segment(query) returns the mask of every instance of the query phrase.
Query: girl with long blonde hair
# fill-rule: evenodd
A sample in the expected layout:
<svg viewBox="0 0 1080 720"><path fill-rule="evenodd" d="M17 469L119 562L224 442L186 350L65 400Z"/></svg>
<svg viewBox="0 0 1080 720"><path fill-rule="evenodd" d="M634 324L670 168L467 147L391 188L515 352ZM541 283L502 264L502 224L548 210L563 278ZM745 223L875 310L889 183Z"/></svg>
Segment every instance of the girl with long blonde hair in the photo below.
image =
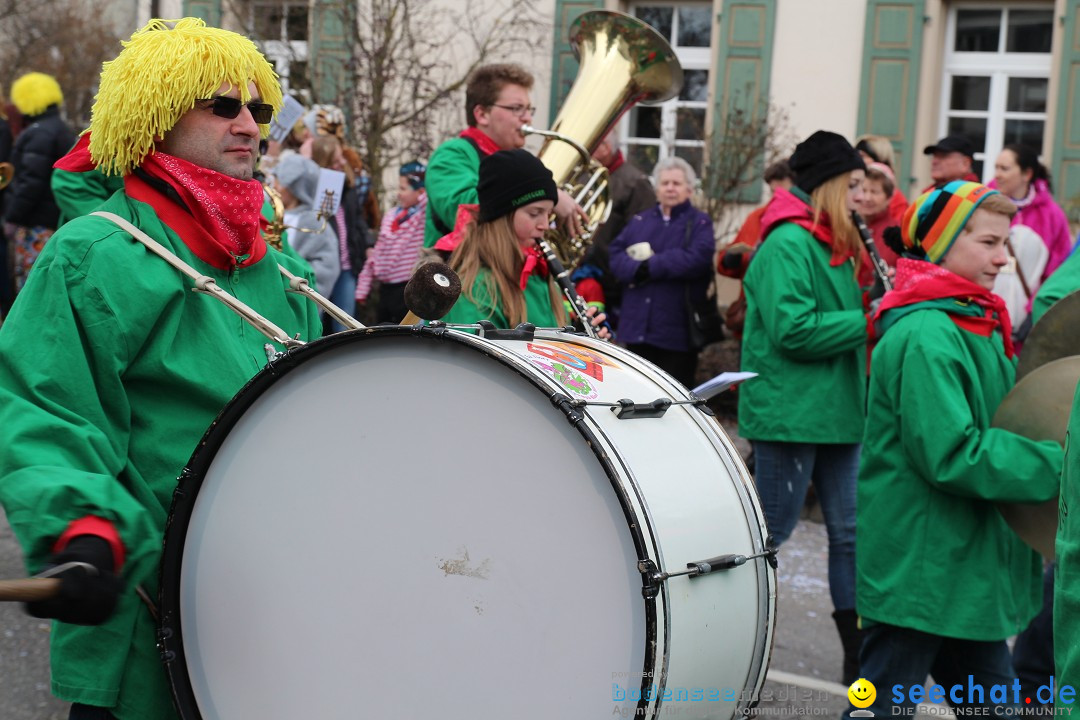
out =
<svg viewBox="0 0 1080 720"><path fill-rule="evenodd" d="M563 327L567 319L561 295L549 274L546 263L536 243L549 228L551 212L558 197L557 188L551 173L538 159L526 151L518 149L493 153L481 161L477 188L479 203L475 217L466 227L463 238L450 257L450 265L459 275L463 289L461 297L443 320L449 323L471 324L485 319L500 328L511 328L526 321L540 327ZM592 325L600 325L605 317L601 314L591 317ZM599 335L607 336L604 328Z"/></svg>
<svg viewBox="0 0 1080 720"><path fill-rule="evenodd" d="M850 216L861 196L865 163L846 139L834 133L819 131L798 145L789 162L796 178L791 192L778 188L762 219L763 239L743 279L747 304L741 366L760 375L739 389L739 434L753 442L756 469L755 478L769 530L777 547L789 537L798 522L809 484L813 483L825 517L829 540L829 586L835 610L834 618L844 649L844 666L840 678L846 685L858 678L859 635L855 607L855 485L865 418L867 318L857 277L862 251L861 238Z"/></svg>

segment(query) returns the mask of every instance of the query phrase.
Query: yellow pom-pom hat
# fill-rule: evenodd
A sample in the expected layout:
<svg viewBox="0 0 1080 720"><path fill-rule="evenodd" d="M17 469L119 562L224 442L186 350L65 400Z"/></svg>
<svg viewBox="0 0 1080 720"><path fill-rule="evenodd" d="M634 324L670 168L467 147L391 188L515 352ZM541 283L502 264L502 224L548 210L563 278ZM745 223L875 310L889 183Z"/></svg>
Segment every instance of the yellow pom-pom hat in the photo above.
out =
<svg viewBox="0 0 1080 720"><path fill-rule="evenodd" d="M154 141L163 137L198 100L212 97L224 82L239 89L242 102L249 102L248 82L253 82L263 102L272 105L276 113L283 106L281 89L274 69L251 40L233 32L207 26L202 19L185 18L177 21L152 20L123 44L124 48L115 59L104 63L99 90L92 108L89 151L94 163L106 174L128 174L154 150ZM269 134L269 125L262 125L263 138Z"/></svg>
<svg viewBox="0 0 1080 720"><path fill-rule="evenodd" d="M56 79L49 75L38 72L32 72L21 76L13 84L11 90L11 100L19 111L25 116L32 117L40 114L53 105L61 103L63 99L62 91Z"/></svg>

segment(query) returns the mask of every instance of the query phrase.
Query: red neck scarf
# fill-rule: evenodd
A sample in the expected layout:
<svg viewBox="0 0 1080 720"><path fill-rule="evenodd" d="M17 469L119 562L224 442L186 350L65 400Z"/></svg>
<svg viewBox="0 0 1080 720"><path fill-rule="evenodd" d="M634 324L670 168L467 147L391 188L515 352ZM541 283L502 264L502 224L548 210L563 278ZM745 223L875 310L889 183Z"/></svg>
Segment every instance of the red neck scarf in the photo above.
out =
<svg viewBox="0 0 1080 720"><path fill-rule="evenodd" d="M202 260L219 269L225 270L247 266L259 261L266 253L265 241L259 231L262 219L263 189L257 180L239 180L161 152L156 152L146 157L140 167L147 175L172 187L184 204L180 206L134 174L125 177L125 188L129 195L154 207L162 221L176 232L190 249Z"/></svg>
<svg viewBox="0 0 1080 720"><path fill-rule="evenodd" d="M606 167L611 174L624 164L625 160L621 150L617 150L610 163Z"/></svg>
<svg viewBox="0 0 1080 720"><path fill-rule="evenodd" d="M500 150L497 144L477 127L468 127L459 134L459 137L471 140L477 145L482 155L490 155Z"/></svg>
<svg viewBox="0 0 1080 720"><path fill-rule="evenodd" d="M96 167L92 160L89 151L90 133L86 132L81 136L76 144L70 151L55 162L53 167L64 171L80 173L92 170Z"/></svg>
<svg viewBox="0 0 1080 720"><path fill-rule="evenodd" d="M814 223L814 211L809 204L809 197L798 190L788 191L781 188L777 188L762 217L762 237L767 237L772 230L782 223L789 222L805 229L817 240L831 249L830 266L837 266L856 256L859 251L859 247L840 253L834 243L834 236L829 216L825 211L821 212L817 224Z"/></svg>
<svg viewBox="0 0 1080 720"><path fill-rule="evenodd" d="M1011 322L1005 302L1001 297L975 283L932 263L902 257L896 264L895 288L884 296L875 316L875 321L886 310L922 302L952 298L973 303L985 310L982 317L949 313L949 317L960 327L988 338L999 327L1003 337L1005 354L1009 359L1014 356Z"/></svg>
<svg viewBox="0 0 1080 720"><path fill-rule="evenodd" d="M546 260L538 247L529 247L524 250L525 258L519 281L520 289L524 291L530 276L535 273L543 278L547 278L548 274L548 266Z"/></svg>

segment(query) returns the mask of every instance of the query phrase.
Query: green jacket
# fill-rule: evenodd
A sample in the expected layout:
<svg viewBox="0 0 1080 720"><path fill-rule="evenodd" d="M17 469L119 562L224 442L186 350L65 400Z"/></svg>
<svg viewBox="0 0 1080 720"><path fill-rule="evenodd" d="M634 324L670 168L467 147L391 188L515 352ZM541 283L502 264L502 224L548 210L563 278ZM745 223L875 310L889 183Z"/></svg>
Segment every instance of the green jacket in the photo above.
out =
<svg viewBox="0 0 1080 720"><path fill-rule="evenodd" d="M28 570L35 574L47 563L54 542L71 521L89 514L103 516L115 524L128 555L121 572L125 585L116 613L100 627L54 623L51 641L52 689L63 700L107 707L121 720L173 717L171 699L155 642L155 623L133 590L139 584L155 599L163 533L177 477L209 425L230 398L266 364L266 338L213 298L190 291L194 283L106 219L86 215L69 222L48 241L0 333L0 424L4 437L0 463L0 501L23 549ZM255 266L224 272L203 263L159 220L151 207L117 192L101 207L129 220L182 259L290 333L313 340L321 330L315 305L286 291L287 283L276 268L279 263L295 274L311 276L302 266L272 249Z"/></svg>
<svg viewBox="0 0 1080 720"><path fill-rule="evenodd" d="M898 308L884 314L885 324L899 316L873 351L867 420L857 487L856 591L858 613L867 619L949 637L981 641L998 641L1022 630L1039 610L1041 601L1041 559L1007 527L994 503L998 501L1045 501L1056 495L1063 457L1061 448L1053 441L1036 442L990 425L994 412L1014 383L1015 363L1005 357L1000 334L985 337L956 326L941 301Z"/></svg>
<svg viewBox="0 0 1080 720"><path fill-rule="evenodd" d="M52 191L56 202L60 210L59 227L73 219L92 212L115 192L123 188L123 177L119 175L107 175L96 169L83 172L73 172L54 168L50 181Z"/></svg>
<svg viewBox="0 0 1080 720"><path fill-rule="evenodd" d="M479 152L470 141L456 136L440 145L431 156L425 175L425 187L428 198L425 226L424 247L431 247L444 235L454 228L459 204L476 204L478 200L477 188L480 159Z"/></svg>
<svg viewBox="0 0 1080 720"><path fill-rule="evenodd" d="M1056 686L1080 686L1080 630L1080 513L1076 517L1070 516L1070 507L1080 509L1080 454L1072 439L1073 433L1080 434L1080 386L1073 402L1066 438L1064 467L1061 482L1058 512L1058 528L1056 544L1056 562L1053 617L1054 621L1054 646L1056 673ZM1068 265L1068 260L1057 271Z"/></svg>
<svg viewBox="0 0 1080 720"><path fill-rule="evenodd" d="M867 323L852 261L832 267L830 248L814 238L807 230L790 222L777 227L760 246L743 280L747 304L741 363L742 370L760 374L739 387L739 432L744 438L755 440L812 443L859 443L863 433L865 396Z"/></svg>
<svg viewBox="0 0 1080 720"><path fill-rule="evenodd" d="M1052 305L1080 288L1080 252L1074 252L1055 270L1038 289L1032 301L1031 319L1034 325Z"/></svg>
<svg viewBox="0 0 1080 720"><path fill-rule="evenodd" d="M497 289L494 296L488 293L487 280L491 272L485 268L479 273L473 286L472 293L475 301L470 301L463 292L449 313L443 318L444 322L458 324L472 324L482 320L487 320L493 323L497 328L508 329L510 325L508 320L501 310ZM539 327L560 327L551 305L548 280L535 274L529 277L525 291L527 321Z"/></svg>

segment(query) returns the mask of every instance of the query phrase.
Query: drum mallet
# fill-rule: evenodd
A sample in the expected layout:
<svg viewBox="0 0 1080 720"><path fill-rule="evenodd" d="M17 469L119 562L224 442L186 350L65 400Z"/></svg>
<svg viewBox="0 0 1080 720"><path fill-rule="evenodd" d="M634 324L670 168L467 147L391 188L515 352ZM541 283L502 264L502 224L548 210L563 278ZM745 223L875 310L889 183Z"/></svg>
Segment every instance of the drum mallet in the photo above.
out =
<svg viewBox="0 0 1080 720"><path fill-rule="evenodd" d="M406 285L404 292L404 300L409 312L402 321L400 325L412 325L424 320L438 320L445 316L451 309L461 293L461 282L456 273L447 265L440 263L428 263L417 269Z"/></svg>

